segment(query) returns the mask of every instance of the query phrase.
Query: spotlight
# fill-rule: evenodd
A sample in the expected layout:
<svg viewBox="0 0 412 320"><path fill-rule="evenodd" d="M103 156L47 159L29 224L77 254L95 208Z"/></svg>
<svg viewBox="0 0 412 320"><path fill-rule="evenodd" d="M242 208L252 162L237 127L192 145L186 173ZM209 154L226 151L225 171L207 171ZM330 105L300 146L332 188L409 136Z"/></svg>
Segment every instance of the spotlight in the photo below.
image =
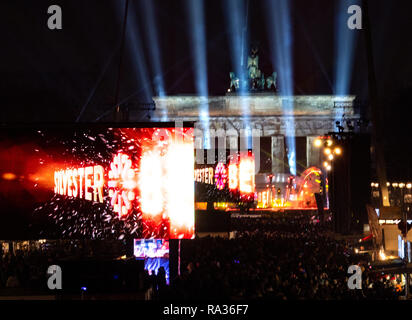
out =
<svg viewBox="0 0 412 320"><path fill-rule="evenodd" d="M329 148L325 148L324 151L325 154L327 155L331 154L331 149Z"/></svg>
<svg viewBox="0 0 412 320"><path fill-rule="evenodd" d="M326 160L323 164L326 169L328 166L330 166L328 162Z"/></svg>
<svg viewBox="0 0 412 320"><path fill-rule="evenodd" d="M332 161L334 158L332 154L329 154L328 158L330 158L328 159Z"/></svg>
<svg viewBox="0 0 412 320"><path fill-rule="evenodd" d="M314 144L315 147L321 147L322 143L321 139L315 139Z"/></svg>
<svg viewBox="0 0 412 320"><path fill-rule="evenodd" d="M398 188L398 183L392 183L392 187L396 188L397 186Z"/></svg>
<svg viewBox="0 0 412 320"><path fill-rule="evenodd" d="M331 166L330 165L326 168L328 172L329 171L331 170Z"/></svg>
<svg viewBox="0 0 412 320"><path fill-rule="evenodd" d="M334 92L337 97L344 100L341 102L346 102L345 96L349 94L355 53L356 34L349 29L346 24L348 7L356 1L346 0L341 0L337 2L338 9L336 11L337 15L335 21L335 26L336 30L335 35L335 59L336 63L334 64L335 68L334 73L335 77L334 82ZM341 119L344 114L344 108L340 108L336 110L335 119ZM338 128L340 132L343 132L343 128ZM343 119L341 123L343 127ZM347 128L351 131L349 127Z"/></svg>
<svg viewBox="0 0 412 320"><path fill-rule="evenodd" d="M409 189L411 189L412 187L412 183L409 183L405 186Z"/></svg>
<svg viewBox="0 0 412 320"><path fill-rule="evenodd" d="M328 139L326 143L328 147L332 146L333 142L332 140Z"/></svg>
<svg viewBox="0 0 412 320"><path fill-rule="evenodd" d="M403 183L399 183L399 188L401 188L401 189L405 187L405 184Z"/></svg>
<svg viewBox="0 0 412 320"><path fill-rule="evenodd" d="M390 182L387 182L386 185L389 186L391 185Z"/></svg>
<svg viewBox="0 0 412 320"><path fill-rule="evenodd" d="M204 131L204 149L210 149L210 135L209 128L210 122L209 113L208 90L207 65L205 29L204 18L204 1L188 1L188 12L190 24L190 41L192 49L192 56L194 64L196 92L201 98L199 107L200 111L199 117Z"/></svg>
<svg viewBox="0 0 412 320"><path fill-rule="evenodd" d="M342 151L341 148L338 147L334 149L334 153L337 155L341 155Z"/></svg>
<svg viewBox="0 0 412 320"><path fill-rule="evenodd" d="M277 66L279 77L278 82L279 96L286 97L294 95L293 62L293 23L291 17L290 1L265 1L266 5L265 12L267 15L269 43L270 47L271 61L273 66ZM286 123L287 144L290 150L289 165L292 174L296 174L296 145L295 138L296 134L295 125L295 119L293 115ZM282 100L282 110L285 115L293 114L295 101L286 98ZM236 5L242 1L235 0Z"/></svg>
<svg viewBox="0 0 412 320"><path fill-rule="evenodd" d="M372 187L374 187L374 183L372 181L371 186Z"/></svg>

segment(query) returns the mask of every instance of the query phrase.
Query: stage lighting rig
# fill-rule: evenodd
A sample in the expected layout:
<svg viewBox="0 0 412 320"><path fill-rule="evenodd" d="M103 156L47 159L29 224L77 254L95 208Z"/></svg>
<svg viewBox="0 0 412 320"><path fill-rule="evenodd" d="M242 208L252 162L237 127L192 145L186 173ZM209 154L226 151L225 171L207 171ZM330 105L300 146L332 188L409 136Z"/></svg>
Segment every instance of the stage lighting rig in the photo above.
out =
<svg viewBox="0 0 412 320"><path fill-rule="evenodd" d="M323 167L329 172L332 168L332 163L335 159L337 157L341 156L343 152L343 147L338 144L339 140L333 138L335 137L332 136L327 135L329 136L321 136L314 140L314 146L317 148L322 148L323 153L325 156L325 160L323 163Z"/></svg>

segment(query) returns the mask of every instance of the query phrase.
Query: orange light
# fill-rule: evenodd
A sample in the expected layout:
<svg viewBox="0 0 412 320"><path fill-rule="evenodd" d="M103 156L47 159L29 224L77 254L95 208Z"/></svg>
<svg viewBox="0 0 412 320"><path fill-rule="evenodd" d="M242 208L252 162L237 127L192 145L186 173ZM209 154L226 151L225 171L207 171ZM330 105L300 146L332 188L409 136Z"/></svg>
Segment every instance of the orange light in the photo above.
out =
<svg viewBox="0 0 412 320"><path fill-rule="evenodd" d="M329 148L325 148L324 151L325 154L327 155L331 154L331 149Z"/></svg>
<svg viewBox="0 0 412 320"><path fill-rule="evenodd" d="M8 180L12 180L16 179L16 175L12 173L4 173L2 176L3 179Z"/></svg>
<svg viewBox="0 0 412 320"><path fill-rule="evenodd" d="M229 189L232 190L237 189L238 185L238 169L236 164L230 164L228 168L229 174Z"/></svg>
<svg viewBox="0 0 412 320"><path fill-rule="evenodd" d="M334 153L338 155L341 155L342 151L341 148L338 147L334 149Z"/></svg>
<svg viewBox="0 0 412 320"><path fill-rule="evenodd" d="M248 194L254 192L254 179L255 175L254 172L255 166L254 159L248 157L248 158L241 159L239 166L239 191L242 193L246 193Z"/></svg>
<svg viewBox="0 0 412 320"><path fill-rule="evenodd" d="M314 142L314 146L317 147L321 147L322 143L321 139L315 139Z"/></svg>

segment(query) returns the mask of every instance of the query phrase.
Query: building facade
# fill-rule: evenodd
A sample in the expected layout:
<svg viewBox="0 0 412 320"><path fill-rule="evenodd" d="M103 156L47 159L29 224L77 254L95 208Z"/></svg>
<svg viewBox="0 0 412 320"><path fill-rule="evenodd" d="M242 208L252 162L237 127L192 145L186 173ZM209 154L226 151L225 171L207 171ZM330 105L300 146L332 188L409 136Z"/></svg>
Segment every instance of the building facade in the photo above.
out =
<svg viewBox="0 0 412 320"><path fill-rule="evenodd" d="M221 96L204 97L188 95L158 97L154 98L156 106L153 118L176 122L195 121L195 128L205 130L204 126L208 125L207 131L215 133L222 129L225 133L225 144L228 149L236 146L238 139L230 139L242 136L240 132L248 126L253 132L253 136L259 136L261 165L260 172L276 174L289 173L286 155L288 151L288 138L291 134L291 128L296 147L297 174L301 173L311 166L321 167L322 159L319 149L314 147L313 143L315 138L336 130L336 120L343 118L350 121L357 121L361 117L355 111L354 104L355 96L311 95L281 96L271 93L262 92L248 95L228 94ZM202 113L207 105L207 121ZM292 110L284 106L294 106ZM198 142L196 147L201 148Z"/></svg>

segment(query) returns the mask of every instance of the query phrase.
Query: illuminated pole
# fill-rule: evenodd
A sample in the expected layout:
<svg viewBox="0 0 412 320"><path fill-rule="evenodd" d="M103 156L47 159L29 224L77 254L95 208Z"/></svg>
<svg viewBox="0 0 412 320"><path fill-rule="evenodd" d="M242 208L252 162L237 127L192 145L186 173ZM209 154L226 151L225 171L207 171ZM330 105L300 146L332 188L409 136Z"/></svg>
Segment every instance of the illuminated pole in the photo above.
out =
<svg viewBox="0 0 412 320"><path fill-rule="evenodd" d="M368 82L372 124L372 139L374 147L374 153L376 164L377 175L380 188L379 189L381 201L381 205L390 207L386 176L386 171L383 146L383 142L381 120L381 108L378 103L378 96L376 78L374 68L374 64L372 48L371 31L368 6L368 0L365 0L363 9L365 26L365 30L364 34L365 38L366 49L368 68Z"/></svg>
<svg viewBox="0 0 412 320"><path fill-rule="evenodd" d="M129 0L126 0L124 16L123 23L122 31L122 35L120 51L118 74L116 85L115 98L115 105L116 107L115 112L116 116L115 118L116 122L119 119L120 107L118 104L119 98L120 85L121 73L122 61L123 53L125 38L127 22L127 16L128 10Z"/></svg>

